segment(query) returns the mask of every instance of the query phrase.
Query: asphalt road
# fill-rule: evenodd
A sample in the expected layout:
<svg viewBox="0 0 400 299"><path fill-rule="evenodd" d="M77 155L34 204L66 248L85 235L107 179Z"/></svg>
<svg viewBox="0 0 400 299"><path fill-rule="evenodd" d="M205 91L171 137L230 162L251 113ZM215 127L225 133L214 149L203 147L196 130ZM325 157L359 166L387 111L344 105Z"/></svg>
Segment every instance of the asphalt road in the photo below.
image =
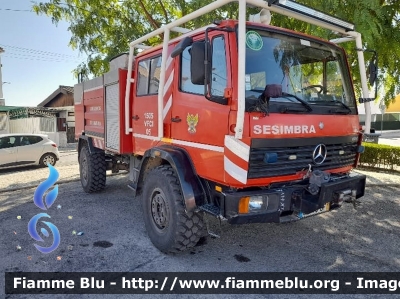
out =
<svg viewBox="0 0 400 299"><path fill-rule="evenodd" d="M37 187L42 182L47 179L49 172L47 168L38 166L26 166L20 167L0 169L0 193L6 190L16 190L31 187ZM73 150L68 150L60 152L60 159L55 166L59 173L59 181L65 181L77 179L79 178L79 170L77 158L77 152Z"/></svg>
<svg viewBox="0 0 400 299"><path fill-rule="evenodd" d="M60 247L50 254L42 254L33 246L35 242L27 232L27 224L31 217L42 211L35 206L32 201L35 188L28 188L18 191L0 193L0 222L2 230L0 237L0 294L4 292L4 272L9 271L74 272L81 271L172 272L235 271L242 272L329 271L336 272L359 271L400 272L400 193L398 188L389 186L368 188L360 206L355 210L351 204L344 205L341 209L288 224L256 224L236 226L223 225L221 238L208 240L206 244L177 255L164 255L154 248L147 236L143 222L140 198L133 198L127 185L127 178L122 175L107 177L107 189L97 194L85 194L78 181L59 185L59 194L54 204L47 213L60 232L61 240ZM63 296L46 295L32 298L115 298L111 295L107 296L91 295L81 296L75 295ZM304 295L303 298L327 298L329 295ZM30 298L30 295L11 295L6 298ZM190 298L190 295L172 295L167 298ZM206 295L201 298L224 298L228 296ZM288 295L269 295L268 298L288 298ZM335 296L336 297L363 298L366 296ZM81 236L74 235L72 231L83 232ZM161 295L149 295L153 298L166 297ZM229 295L230 298L242 298L243 295L235 296ZM260 298L260 296L246 296L246 298ZM117 298L133 298L127 295Z"/></svg>

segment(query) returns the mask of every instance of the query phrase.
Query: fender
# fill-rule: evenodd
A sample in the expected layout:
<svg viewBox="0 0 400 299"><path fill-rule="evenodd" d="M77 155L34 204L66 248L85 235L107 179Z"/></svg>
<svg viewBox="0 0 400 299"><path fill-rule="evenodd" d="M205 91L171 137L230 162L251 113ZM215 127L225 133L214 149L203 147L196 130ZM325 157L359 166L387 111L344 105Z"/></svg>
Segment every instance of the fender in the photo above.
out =
<svg viewBox="0 0 400 299"><path fill-rule="evenodd" d="M95 147L94 148L92 137L86 136L83 132L82 135L79 136L78 145L78 159L79 161L80 152L82 147L86 144L88 145L89 153L91 154L95 152L101 151L101 150Z"/></svg>
<svg viewBox="0 0 400 299"><path fill-rule="evenodd" d="M146 151L143 156L143 161L150 157L154 158L158 157L168 162L173 168L179 180L185 203L186 211L191 211L195 210L197 206L202 205L205 201L205 192L198 176L197 175L192 162L186 150L178 147L166 145L152 148ZM142 163L140 167L140 174L143 170L143 165L147 163Z"/></svg>

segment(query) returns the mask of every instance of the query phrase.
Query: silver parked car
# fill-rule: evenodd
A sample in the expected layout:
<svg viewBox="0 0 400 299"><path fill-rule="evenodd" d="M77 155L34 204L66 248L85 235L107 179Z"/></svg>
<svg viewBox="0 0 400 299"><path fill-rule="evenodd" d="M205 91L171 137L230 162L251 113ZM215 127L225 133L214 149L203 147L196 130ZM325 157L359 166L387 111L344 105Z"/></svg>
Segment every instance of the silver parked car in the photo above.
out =
<svg viewBox="0 0 400 299"><path fill-rule="evenodd" d="M18 166L37 165L45 166L48 164L55 165L59 158L59 152L56 143L49 139L47 135L39 134L0 134L0 168L5 168Z"/></svg>

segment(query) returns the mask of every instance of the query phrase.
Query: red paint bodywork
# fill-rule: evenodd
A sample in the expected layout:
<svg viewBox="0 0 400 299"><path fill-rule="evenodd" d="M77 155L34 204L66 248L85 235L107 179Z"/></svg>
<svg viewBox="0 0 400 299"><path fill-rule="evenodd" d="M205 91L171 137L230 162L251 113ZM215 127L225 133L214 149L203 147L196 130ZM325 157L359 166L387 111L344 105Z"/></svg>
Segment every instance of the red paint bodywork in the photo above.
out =
<svg viewBox="0 0 400 299"><path fill-rule="evenodd" d="M210 36L224 34L227 53L228 89L232 92L227 105L222 105L209 101L202 95L193 94L182 92L179 85L180 67L179 55L173 59L174 73L170 93L173 99L171 107L163 121L164 139L157 141L158 131L158 120L157 95L136 96L136 82L132 84L129 100L131 126L134 134L125 135L124 106L127 70L119 69L119 77L120 139L121 145L119 154L133 154L143 155L145 151L155 146L165 144L171 144L185 148L189 154L197 174L201 177L223 185L239 188L254 186L265 186L275 182L281 182L301 179L306 171L300 172L295 175L268 178L250 179L244 184L239 182L224 171L224 155L243 169L247 168L246 162L224 149L224 141L225 135L235 135L231 128L235 126L238 105L237 82L238 67L235 63L238 59L236 33L218 32L211 31ZM246 113L245 118L242 142L250 146L252 138L278 139L283 138L301 138L335 136L347 136L359 134L359 120L357 115L326 115L272 114L265 116L260 113ZM98 90L84 93L82 104L75 105L77 134L90 131L105 134L104 125L105 121L104 110L104 88ZM255 126L297 126L315 127L315 133L295 132L290 134L256 133ZM135 66L140 60L161 55L162 47L157 47L152 49L146 50L136 57ZM188 131L187 114L199 116L195 134ZM234 28L237 22L233 21L223 21L220 26ZM330 172L346 172L356 165L356 160L353 166L330 170ZM276 31L293 33L285 29L257 24L252 25L270 27ZM204 31L193 36L194 40L204 39ZM169 53L177 43L179 39L170 42ZM144 124L146 120L154 121L150 128ZM222 150L211 150L200 147L212 146ZM98 112L90 111L91 107L102 107ZM171 118L180 117L181 122L171 122ZM138 69L134 69L133 78L137 78ZM154 117L150 120L147 113L153 113ZM149 138L135 136L135 134L148 136ZM300 34L307 39L308 35ZM93 125L93 121L100 122ZM320 128L322 122L324 127Z"/></svg>

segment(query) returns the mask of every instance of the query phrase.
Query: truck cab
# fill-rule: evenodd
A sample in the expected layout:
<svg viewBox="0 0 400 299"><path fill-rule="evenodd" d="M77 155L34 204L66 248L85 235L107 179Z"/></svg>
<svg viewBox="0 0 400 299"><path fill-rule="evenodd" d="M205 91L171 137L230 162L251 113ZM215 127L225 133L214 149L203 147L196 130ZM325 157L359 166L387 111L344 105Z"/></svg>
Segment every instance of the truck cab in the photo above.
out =
<svg viewBox="0 0 400 299"><path fill-rule="evenodd" d="M103 76L76 86L76 114L83 132L79 137L79 156L82 186L86 192L100 191L105 187L106 171L129 170L130 189L143 200L144 221L150 238L155 246L163 252L178 252L194 246L203 236L216 234L203 218L210 217L233 224L293 221L340 207L346 200L354 203L364 195L366 177L352 173L363 150L355 95L345 51L335 43L282 28L239 18L239 20L224 20L193 31L179 30L184 34L169 41L169 34L182 20L164 28L164 41L161 47L143 47L140 43L160 32L154 32L131 43L129 55L124 56L124 63ZM326 24L318 18L320 25L334 28L348 34L352 24L333 18ZM282 5L253 0L258 6L282 13ZM228 1L220 0L202 9L205 12ZM142 47L140 54L133 56L135 47ZM245 7L239 1L239 10L245 14Z"/></svg>

